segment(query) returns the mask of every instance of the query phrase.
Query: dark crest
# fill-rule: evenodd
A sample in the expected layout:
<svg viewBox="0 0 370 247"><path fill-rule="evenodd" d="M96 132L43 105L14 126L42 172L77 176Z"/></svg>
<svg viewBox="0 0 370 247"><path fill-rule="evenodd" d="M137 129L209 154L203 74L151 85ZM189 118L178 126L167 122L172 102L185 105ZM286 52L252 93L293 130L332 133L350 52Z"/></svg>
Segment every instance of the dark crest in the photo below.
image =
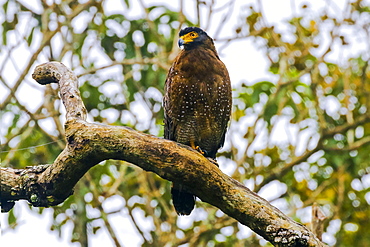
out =
<svg viewBox="0 0 370 247"><path fill-rule="evenodd" d="M208 36L206 32L201 29L197 27L185 27L187 28L183 28L179 33L179 35L180 37L184 35L193 31L197 32L200 35L204 34Z"/></svg>

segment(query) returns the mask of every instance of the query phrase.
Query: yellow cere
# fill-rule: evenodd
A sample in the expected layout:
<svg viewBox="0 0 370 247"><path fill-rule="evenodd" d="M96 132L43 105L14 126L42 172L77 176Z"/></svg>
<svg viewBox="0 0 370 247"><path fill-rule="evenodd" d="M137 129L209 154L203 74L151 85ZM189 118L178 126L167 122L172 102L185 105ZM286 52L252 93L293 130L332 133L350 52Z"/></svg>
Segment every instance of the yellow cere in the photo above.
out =
<svg viewBox="0 0 370 247"><path fill-rule="evenodd" d="M196 31L191 31L193 32L190 32L180 37L180 40L181 38L184 42L184 44L190 43L191 42L199 36L198 33L194 32Z"/></svg>

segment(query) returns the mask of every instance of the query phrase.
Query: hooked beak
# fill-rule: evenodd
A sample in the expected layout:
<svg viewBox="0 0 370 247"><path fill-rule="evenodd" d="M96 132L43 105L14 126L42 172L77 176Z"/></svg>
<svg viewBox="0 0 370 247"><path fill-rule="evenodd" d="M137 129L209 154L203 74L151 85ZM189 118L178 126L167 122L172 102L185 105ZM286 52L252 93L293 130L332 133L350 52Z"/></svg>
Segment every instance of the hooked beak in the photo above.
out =
<svg viewBox="0 0 370 247"><path fill-rule="evenodd" d="M180 48L184 46L185 42L182 38L179 38L178 43L178 45Z"/></svg>

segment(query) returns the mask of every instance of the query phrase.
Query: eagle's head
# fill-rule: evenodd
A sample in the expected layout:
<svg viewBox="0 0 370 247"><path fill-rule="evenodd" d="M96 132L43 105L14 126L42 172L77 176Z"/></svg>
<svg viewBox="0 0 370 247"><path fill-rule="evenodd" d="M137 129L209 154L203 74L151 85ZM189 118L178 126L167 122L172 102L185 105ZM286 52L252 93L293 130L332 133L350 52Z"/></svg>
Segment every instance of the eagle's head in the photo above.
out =
<svg viewBox="0 0 370 247"><path fill-rule="evenodd" d="M206 32L201 29L197 27L186 27L179 32L179 37L178 44L180 48L183 47L187 50L195 47L210 41L213 45L213 39L208 36Z"/></svg>

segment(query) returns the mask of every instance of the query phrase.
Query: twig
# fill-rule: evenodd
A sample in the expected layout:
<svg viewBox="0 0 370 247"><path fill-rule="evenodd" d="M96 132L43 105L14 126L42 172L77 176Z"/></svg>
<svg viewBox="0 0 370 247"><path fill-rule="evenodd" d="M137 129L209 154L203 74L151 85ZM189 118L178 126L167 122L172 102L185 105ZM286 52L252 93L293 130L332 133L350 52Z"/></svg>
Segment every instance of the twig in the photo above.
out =
<svg viewBox="0 0 370 247"><path fill-rule="evenodd" d="M323 224L326 217L325 215L316 202L315 201L312 207L312 215L311 228L314 234L321 240L322 240L322 235L324 228L324 224Z"/></svg>

